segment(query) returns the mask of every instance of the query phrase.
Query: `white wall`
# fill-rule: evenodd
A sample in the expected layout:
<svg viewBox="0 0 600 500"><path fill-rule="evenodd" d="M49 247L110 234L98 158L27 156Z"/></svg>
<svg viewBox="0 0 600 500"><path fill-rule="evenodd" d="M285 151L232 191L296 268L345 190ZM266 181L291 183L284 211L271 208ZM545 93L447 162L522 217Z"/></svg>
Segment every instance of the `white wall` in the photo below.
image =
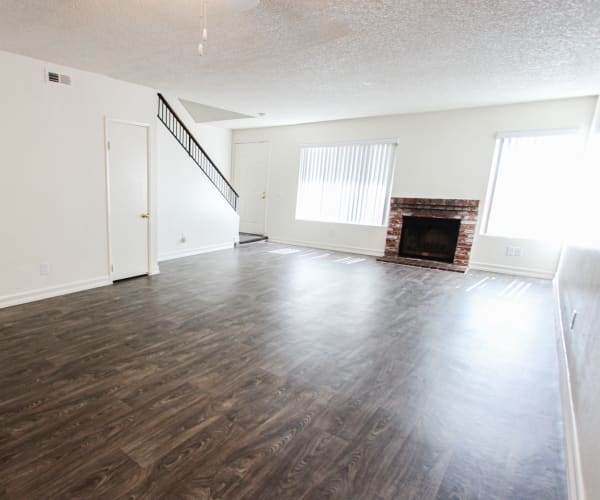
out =
<svg viewBox="0 0 600 500"><path fill-rule="evenodd" d="M157 133L158 145L158 237L159 261L226 248L231 248L238 239L239 221L238 215L165 127L161 124ZM216 153L220 153L214 142L204 142L208 147L212 147ZM231 147L230 141L226 146Z"/></svg>
<svg viewBox="0 0 600 500"><path fill-rule="evenodd" d="M160 121L157 136L158 162L158 245L159 261L226 248L231 248L239 238L239 217L210 181L170 133ZM231 163L232 135L231 130L196 123L177 98L168 94L164 96L177 114L225 176L229 180L231 172Z"/></svg>
<svg viewBox="0 0 600 500"><path fill-rule="evenodd" d="M105 163L105 118L150 124L151 271L158 272L158 247L166 254L173 256L201 247L205 250L232 243L232 233L237 234L237 217L215 189L207 189L207 180L197 167L189 167L189 159L156 118L157 99L155 90L90 73L0 51L0 94L2 102L0 119L0 307L83 289L109 284ZM231 131L190 123L202 145L226 175L230 174L231 150ZM46 83L45 69L69 74L73 85L67 86ZM40 275L41 263L49 264L49 275ZM176 243L183 233L188 237L186 246ZM159 173L163 187L159 193L157 187ZM221 216L223 205L227 205L227 216ZM161 195L164 203L161 207L157 200ZM158 231L158 219L164 222Z"/></svg>
<svg viewBox="0 0 600 500"><path fill-rule="evenodd" d="M198 123L194 125L193 132L198 141L228 181L231 179L232 149L232 130L224 128L216 127Z"/></svg>
<svg viewBox="0 0 600 500"><path fill-rule="evenodd" d="M556 281L558 287L564 344L566 354L568 375L563 371L564 382L570 382L571 402L567 399L569 395L564 395L566 404L573 406L564 412L567 424L566 430L568 441L567 455L570 459L572 487L586 492L588 500L600 498L600 477L597 472L600 467L600 392L597 387L600 376L600 244L596 248L576 246L568 246L564 251ZM578 312L573 328L571 329L572 314ZM600 236L597 226L591 226L596 232Z"/></svg>
<svg viewBox="0 0 600 500"><path fill-rule="evenodd" d="M400 115L282 127L234 131L233 142L269 141L271 149L268 195L267 233L271 240L378 255L383 255L386 228L296 221L295 211L300 145L387 138L399 138L392 193L393 196L480 199L482 212L492 162L496 132L553 128L588 128L595 103L593 97L429 113ZM526 273L549 277L554 274L560 253L560 243L538 242L476 235L471 260L472 266L501 271ZM507 245L521 246L521 257L507 257L504 250Z"/></svg>
<svg viewBox="0 0 600 500"><path fill-rule="evenodd" d="M597 388L600 377L600 228L597 221L600 205L597 193L600 186L600 96L597 101L595 127L590 131L585 166L581 180L584 194L577 201L577 209L580 215L571 227L570 242L563 250L557 275L554 282L558 300L560 333L559 344L565 425L569 486L572 493L569 498L582 498L585 490L588 499L600 498L600 477L597 473L600 463L600 393Z"/></svg>
<svg viewBox="0 0 600 500"><path fill-rule="evenodd" d="M108 283L107 222L105 183L105 117L151 124L151 143L155 144L156 122L156 95L154 90L89 73L0 51L0 94L2 102L0 117L0 239L0 306ZM72 87L50 84L45 81L45 68L67 73L72 77ZM47 276L40 276L40 263L49 263L50 271ZM155 171L155 149L151 149L151 170ZM152 245L151 260L156 263L156 245Z"/></svg>
<svg viewBox="0 0 600 500"><path fill-rule="evenodd" d="M173 109L191 132L225 177L229 180L231 179L232 147L232 133L231 129L217 127L195 122L189 113L176 96L168 94L162 94Z"/></svg>

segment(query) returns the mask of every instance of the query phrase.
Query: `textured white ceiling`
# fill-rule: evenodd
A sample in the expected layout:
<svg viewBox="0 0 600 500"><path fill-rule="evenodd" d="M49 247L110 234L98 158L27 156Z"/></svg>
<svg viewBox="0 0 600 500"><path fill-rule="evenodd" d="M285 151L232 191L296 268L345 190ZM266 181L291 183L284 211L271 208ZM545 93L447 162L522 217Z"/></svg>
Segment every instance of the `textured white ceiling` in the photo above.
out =
<svg viewBox="0 0 600 500"><path fill-rule="evenodd" d="M257 8L241 13L229 9L229 0L209 0L209 40L204 58L195 52L200 32L200 0L0 0L0 49L15 52L140 83L200 103L254 116L264 111L265 117L221 122L226 126L241 127L296 123L343 118L463 107L600 93L600 0L262 0Z"/></svg>

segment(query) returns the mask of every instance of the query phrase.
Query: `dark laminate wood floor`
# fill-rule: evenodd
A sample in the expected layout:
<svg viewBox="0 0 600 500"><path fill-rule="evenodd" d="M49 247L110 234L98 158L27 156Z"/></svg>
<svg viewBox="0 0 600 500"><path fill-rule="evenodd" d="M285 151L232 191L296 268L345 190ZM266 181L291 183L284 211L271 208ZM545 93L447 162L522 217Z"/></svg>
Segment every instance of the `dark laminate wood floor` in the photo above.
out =
<svg viewBox="0 0 600 500"><path fill-rule="evenodd" d="M0 496L12 498L101 498L356 499L565 499L566 495L550 283L475 272L465 275L400 266L302 248L295 253L272 253L289 247L260 243L233 250L162 263L160 276L127 281L113 286L0 311Z"/></svg>

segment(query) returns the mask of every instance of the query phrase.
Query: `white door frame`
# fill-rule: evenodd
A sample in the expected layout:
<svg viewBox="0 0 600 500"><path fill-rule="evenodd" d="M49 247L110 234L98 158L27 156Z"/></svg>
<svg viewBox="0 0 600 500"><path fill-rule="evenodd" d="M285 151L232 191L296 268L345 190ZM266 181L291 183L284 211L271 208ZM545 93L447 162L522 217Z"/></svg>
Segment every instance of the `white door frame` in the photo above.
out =
<svg viewBox="0 0 600 500"><path fill-rule="evenodd" d="M272 149L270 141L262 140L264 141L251 141L237 142L233 143L232 179L232 184L235 184L237 167L236 150L235 146L247 144L266 144L268 148L267 156L266 177L266 187L265 185L266 193L264 221L264 236L268 236L269 232L268 221L268 214L270 197L271 163L271 157Z"/></svg>
<svg viewBox="0 0 600 500"><path fill-rule="evenodd" d="M104 125L105 143L105 186L106 208L106 222L108 269L109 280L113 281L113 268L111 242L110 175L110 170L109 123L115 123L146 128L147 165L146 169L147 181L147 204L146 211L149 215L148 223L147 240L148 255L147 270L148 275L152 274L152 267L151 263L152 257L151 247L152 235L152 226L153 214L151 211L151 169L150 171L151 161L150 132L151 128L150 124L146 123L116 119L105 117Z"/></svg>

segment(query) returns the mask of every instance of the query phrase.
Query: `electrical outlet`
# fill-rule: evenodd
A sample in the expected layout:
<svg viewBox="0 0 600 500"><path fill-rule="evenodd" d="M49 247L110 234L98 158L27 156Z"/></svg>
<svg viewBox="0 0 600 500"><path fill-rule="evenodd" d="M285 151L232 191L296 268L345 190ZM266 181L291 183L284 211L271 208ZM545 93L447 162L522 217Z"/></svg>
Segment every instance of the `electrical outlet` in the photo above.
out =
<svg viewBox="0 0 600 500"><path fill-rule="evenodd" d="M48 275L49 273L49 264L47 263L41 263L40 266L40 275Z"/></svg>
<svg viewBox="0 0 600 500"><path fill-rule="evenodd" d="M505 255L511 257L517 257L521 256L521 247L508 246L507 245Z"/></svg>
<svg viewBox="0 0 600 500"><path fill-rule="evenodd" d="M184 234L182 234L180 239L180 243L182 243L182 244L186 242L186 238Z"/></svg>

